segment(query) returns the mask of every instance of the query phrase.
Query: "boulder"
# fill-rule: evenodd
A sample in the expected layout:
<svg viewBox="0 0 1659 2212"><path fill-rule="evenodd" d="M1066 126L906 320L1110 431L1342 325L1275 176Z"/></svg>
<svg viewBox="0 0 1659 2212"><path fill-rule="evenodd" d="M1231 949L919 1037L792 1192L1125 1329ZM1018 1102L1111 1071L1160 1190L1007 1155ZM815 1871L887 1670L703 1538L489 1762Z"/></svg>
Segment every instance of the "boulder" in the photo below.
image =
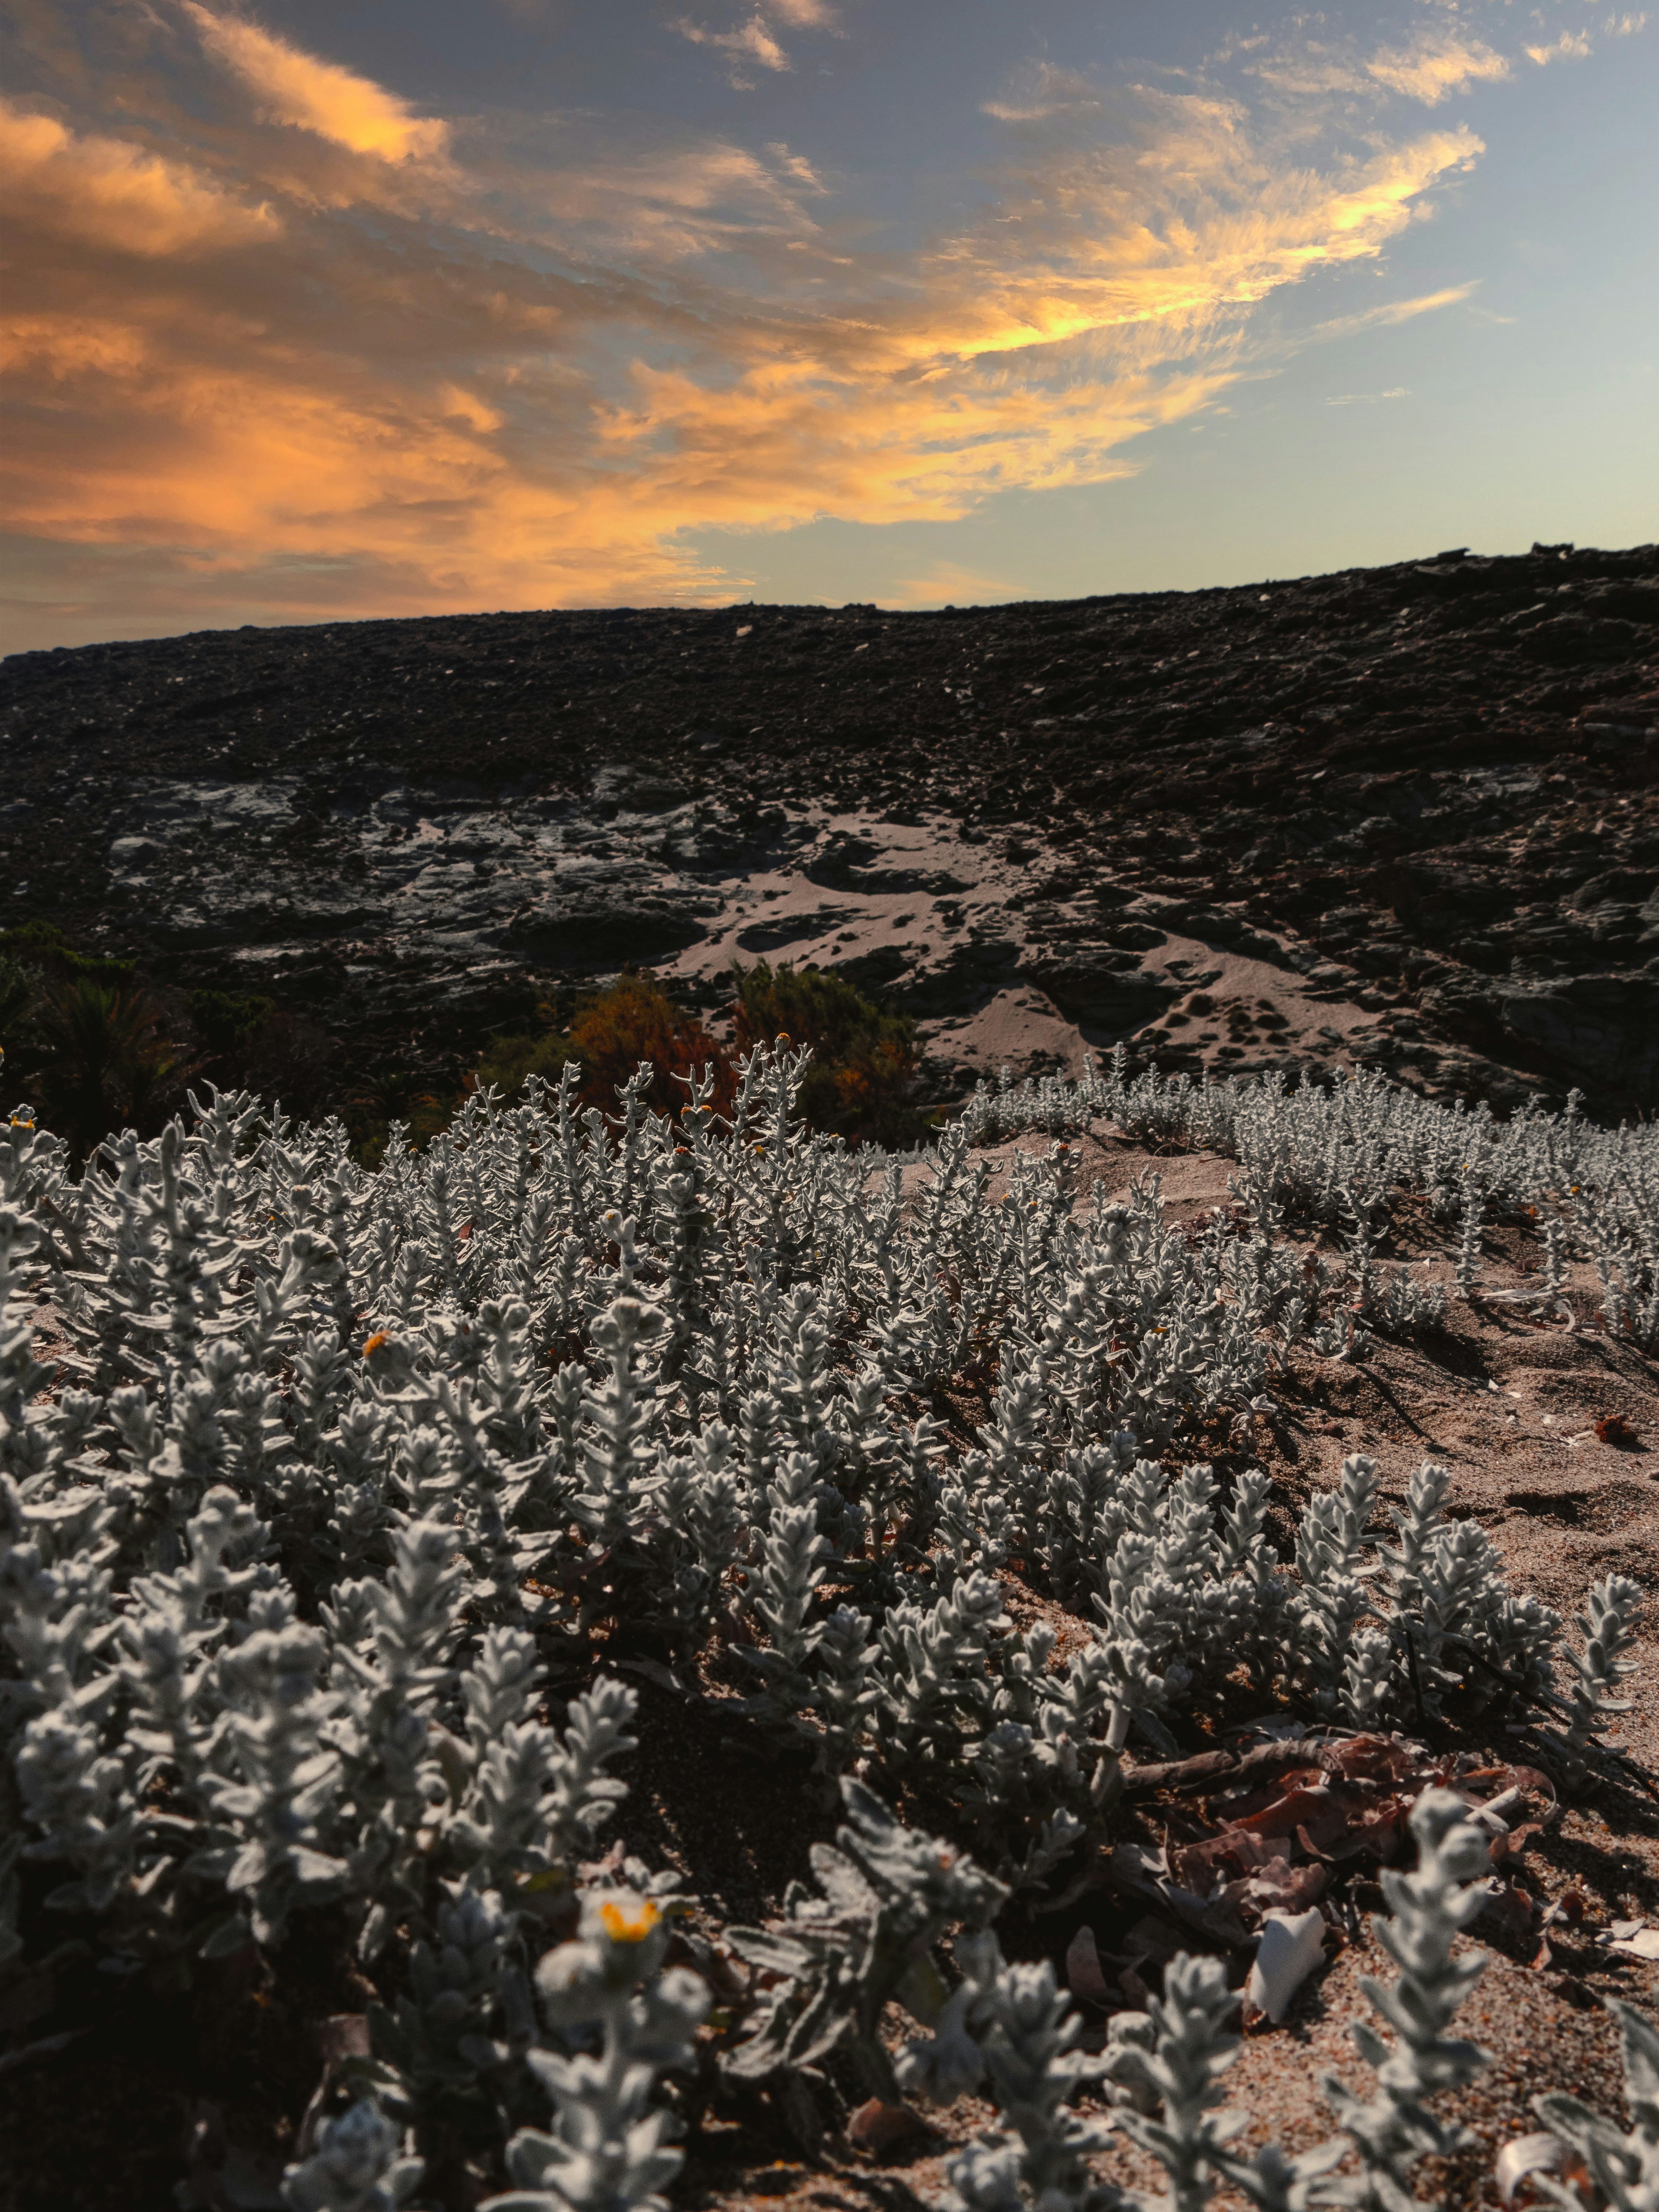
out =
<svg viewBox="0 0 1659 2212"><path fill-rule="evenodd" d="M1523 634L1519 648L1528 657L1554 666L1620 662L1633 658L1641 640L1634 625L1619 619L1593 619L1583 615L1566 614L1544 622Z"/></svg>
<svg viewBox="0 0 1659 2212"><path fill-rule="evenodd" d="M1504 1030L1549 1054L1579 1081L1651 1097L1659 1087L1659 982L1642 976L1584 975L1534 983L1512 979L1495 986L1492 994Z"/></svg>
<svg viewBox="0 0 1659 2212"><path fill-rule="evenodd" d="M620 890L611 893L599 889L551 896L516 914L504 932L504 942L514 951L550 965L614 969L629 962L664 958L702 939L708 933L680 898Z"/></svg>

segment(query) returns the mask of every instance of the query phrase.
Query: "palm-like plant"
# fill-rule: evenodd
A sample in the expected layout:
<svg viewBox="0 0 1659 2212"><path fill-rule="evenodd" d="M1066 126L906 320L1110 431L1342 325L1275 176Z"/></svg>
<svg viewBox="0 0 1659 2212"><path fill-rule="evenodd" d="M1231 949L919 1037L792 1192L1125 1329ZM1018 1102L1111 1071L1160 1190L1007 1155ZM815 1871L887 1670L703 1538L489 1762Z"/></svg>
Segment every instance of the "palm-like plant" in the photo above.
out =
<svg viewBox="0 0 1659 2212"><path fill-rule="evenodd" d="M49 1054L40 1079L46 1115L81 1153L91 1150L112 1128L125 1122L141 1127L155 1120L169 1091L176 1089L194 1071L163 1033L164 1010L140 985L109 985L83 975L70 978L48 998L38 1018L38 1030Z"/></svg>

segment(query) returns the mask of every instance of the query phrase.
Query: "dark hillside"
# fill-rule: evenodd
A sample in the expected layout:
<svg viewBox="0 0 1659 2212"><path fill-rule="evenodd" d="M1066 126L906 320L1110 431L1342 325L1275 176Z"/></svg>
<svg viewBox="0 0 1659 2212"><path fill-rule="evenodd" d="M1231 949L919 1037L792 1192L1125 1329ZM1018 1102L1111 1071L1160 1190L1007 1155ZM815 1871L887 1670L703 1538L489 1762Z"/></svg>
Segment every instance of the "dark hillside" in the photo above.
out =
<svg viewBox="0 0 1659 2212"><path fill-rule="evenodd" d="M161 984L260 991L349 1042L355 1068L397 1054L441 1073L562 974L673 959L690 981L725 886L791 868L838 890L877 887L877 835L834 884L815 839L838 811L884 823L936 820L1000 850L1022 923L1001 973L982 958L916 1010L962 1024L996 991L1018 988L1093 1043L1121 1034L1169 1063L1214 1058L1158 1020L1174 983L1102 993L1147 928L1289 966L1334 1003L1379 1017L1349 1050L1431 1083L1443 1066L1499 1095L1582 1081L1605 1112L1659 1097L1658 549L1610 552L1553 548L1489 561L1450 552L1421 562L1232 589L899 615L865 606L511 614L228 632L15 656L0 670L0 823L12 917L52 921L83 947L137 957ZM842 931L846 963L902 1001L907 961ZM840 958L803 924L787 957Z"/></svg>

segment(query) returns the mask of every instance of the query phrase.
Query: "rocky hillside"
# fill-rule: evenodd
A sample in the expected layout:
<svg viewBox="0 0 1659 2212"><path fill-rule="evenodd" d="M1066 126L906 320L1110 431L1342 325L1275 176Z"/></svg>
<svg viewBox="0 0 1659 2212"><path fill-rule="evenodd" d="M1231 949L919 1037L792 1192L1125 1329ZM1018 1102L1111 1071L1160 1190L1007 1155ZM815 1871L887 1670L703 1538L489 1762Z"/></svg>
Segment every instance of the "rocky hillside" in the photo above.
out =
<svg viewBox="0 0 1659 2212"><path fill-rule="evenodd" d="M1085 1047L1124 1039L1167 1067L1369 1061L1433 1089L1475 1088L1504 1101L1581 1084L1603 1115L1659 1103L1659 547L1486 559L1451 551L1416 563L1232 589L904 615L860 605L515 614L245 630L15 656L0 667L0 845L10 920L49 919L84 946L137 955L161 982L256 991L313 1015L356 1073L398 1054L443 1073L558 981L649 963L709 1003L733 953L833 964L921 1018L941 1097L996 1063L1076 1066Z"/></svg>

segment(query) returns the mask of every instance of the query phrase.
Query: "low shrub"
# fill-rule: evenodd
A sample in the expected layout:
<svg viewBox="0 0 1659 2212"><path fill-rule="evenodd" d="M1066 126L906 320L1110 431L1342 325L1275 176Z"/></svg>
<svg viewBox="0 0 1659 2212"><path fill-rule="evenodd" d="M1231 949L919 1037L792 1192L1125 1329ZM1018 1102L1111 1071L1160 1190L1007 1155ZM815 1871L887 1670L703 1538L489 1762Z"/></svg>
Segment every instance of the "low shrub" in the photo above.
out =
<svg viewBox="0 0 1659 2212"><path fill-rule="evenodd" d="M39 971L8 952L0 952L0 1049L12 1050L15 1060L23 1057L16 1048L23 1042L29 1018L42 985Z"/></svg>
<svg viewBox="0 0 1659 2212"><path fill-rule="evenodd" d="M641 1100L659 1114L677 1115L690 1095L685 1079L697 1067L712 1066L716 1079L714 1103L720 1111L731 1105L736 1082L729 1055L696 1016L678 1007L653 977L627 970L609 988L580 1005L568 1030L500 1037L479 1061L474 1074L479 1087L493 1085L516 1098L532 1075L555 1085L567 1062L580 1065L579 1096L584 1104L614 1113L619 1090L649 1060L654 1072Z"/></svg>
<svg viewBox="0 0 1659 2212"><path fill-rule="evenodd" d="M86 979L116 988L131 982L137 975L138 963L134 958L81 951L57 926L37 918L0 932L0 955L43 968L48 975L58 978Z"/></svg>
<svg viewBox="0 0 1659 2212"><path fill-rule="evenodd" d="M212 988L191 990L187 1002L190 1018L209 1052L227 1060L240 1052L276 1012L275 1001L264 994L228 992Z"/></svg>
<svg viewBox="0 0 1659 2212"><path fill-rule="evenodd" d="M330 2063L283 2179L233 2197L228 2164L174 2201L489 2212L660 2212L684 2124L813 2148L902 2094L945 2104L986 2083L1000 2124L946 2169L968 2212L1097 2212L1131 2203L1095 2166L1109 2139L1069 2102L1091 2076L1185 2212L1225 2191L1266 2209L1411 2207L1419 2160L1462 2148L1435 2100L1476 2077L1482 2053L1446 2033L1480 1966L1457 1941L1491 1896L1494 1852L1527 1797L1609 1786L1628 1771L1614 1729L1643 1591L1615 1573L1590 1589L1577 1629L1509 1583L1496 1547L1447 1506L1448 1470L1425 1463L1382 1524L1380 1468L1359 1453L1304 1504L1288 1560L1269 1541L1267 1476L1185 1455L1257 1398L1294 1297L1304 1335L1326 1318L1273 1223L1193 1243L1164 1218L1155 1180L1080 1200L1066 1148L1013 1158L1000 1201L959 1122L907 1181L800 1125L805 1048L748 1055L727 1114L653 1115L635 1069L621 1115L582 1114L574 1063L510 1106L480 1092L419 1156L399 1143L367 1174L339 1121L301 1127L225 1093L151 1139L112 1139L82 1174L26 1110L0 1131L0 2015L32 2039L4 2062L46 2063L81 2031L53 2027L52 1975L89 1958L108 1990L200 1991L200 2018L227 2017L228 1992L356 1991L351 2053ZM1240 1995L1219 1958L1139 1956L1097 2059L1049 1960L1006 1959L1000 1948L1103 1875L1212 1947L1253 1883L1318 1919L1325 1874L1253 1855L1237 1889L1133 1839L1123 1814L1182 1744L1212 1745L1237 1692L1302 1717L1288 1820L1316 1823L1339 1797L1373 1820L1378 1791L1336 1785L1376 1765L1416 1866L1382 1875L1395 1984L1363 1985L1397 2039L1356 2028L1371 2082L1325 2081L1340 2134L1298 2153L1236 2151L1220 2096ZM628 1671L792 1776L802 1825L838 1799L846 1818L763 1927L728 1923L726 1901L628 1851L664 1829L633 1817L669 1768ZM1624 2008L1634 2131L1558 2096L1540 2114L1621 2204L1655 2202L1652 2029ZM1532 1764L1499 1772L1387 1733L1475 1723ZM1638 1152L1540 1116L1531 1150L1629 1176ZM59 2204L87 2202L80 2136L64 2145ZM891 2048L900 2010L923 2038Z"/></svg>
<svg viewBox="0 0 1659 2212"><path fill-rule="evenodd" d="M69 958L73 951L69 940L57 926L36 918L0 930L0 952L24 960L37 962L46 959Z"/></svg>
<svg viewBox="0 0 1659 2212"><path fill-rule="evenodd" d="M782 1037L811 1051L799 1083L798 1109L808 1128L852 1141L903 1147L920 1139L931 1118L915 1101L919 1065L914 1024L881 1010L834 973L761 963L732 970L735 1048L744 1054ZM738 1077L731 1050L649 975L627 971L608 988L576 1005L568 1027L556 1030L556 1005L544 1004L542 1031L499 1036L476 1066L474 1081L517 1099L532 1075L552 1085L569 1063L581 1070L577 1094L583 1104L614 1114L620 1090L647 1060L654 1071L641 1102L659 1114L676 1115L689 1098L687 1079L695 1068L712 1070L714 1085L709 1102L718 1113L731 1109Z"/></svg>
<svg viewBox="0 0 1659 2212"><path fill-rule="evenodd" d="M25 1090L81 1159L123 1126L152 1136L186 1103L189 1083L204 1075L219 1086L257 1091L298 1118L317 1118L339 1108L361 1135L362 1102L343 1095L337 1045L316 1020L264 994L161 981L138 958L82 951L53 924L36 919L0 933L0 1063L15 1091ZM460 1100L454 1091L430 1098L427 1136L447 1122ZM380 1139L398 1111L401 1100L380 1121Z"/></svg>
<svg viewBox="0 0 1659 2212"><path fill-rule="evenodd" d="M749 969L734 965L736 1042L741 1052L771 1044L779 1038L811 1048L813 1058L801 1081L800 1111L810 1127L855 1142L902 1147L918 1142L933 1117L915 1102L920 1062L914 1022L878 1007L844 979L827 970L759 962Z"/></svg>
<svg viewBox="0 0 1659 2212"><path fill-rule="evenodd" d="M0 933L0 1051L10 1080L27 1082L49 1119L83 1158L111 1131L125 1124L152 1134L185 1101L187 1080L207 1063L180 1002L150 988L135 959L82 951L54 925L37 919Z"/></svg>
<svg viewBox="0 0 1659 2212"><path fill-rule="evenodd" d="M169 1036L167 1015L156 998L141 984L103 982L84 974L72 976L48 994L34 1012L34 1027L46 1052L37 1085L47 1120L64 1133L79 1157L91 1152L112 1129L125 1125L144 1131L155 1130L184 1101L185 1085L201 1064L191 1057L186 1045Z"/></svg>

